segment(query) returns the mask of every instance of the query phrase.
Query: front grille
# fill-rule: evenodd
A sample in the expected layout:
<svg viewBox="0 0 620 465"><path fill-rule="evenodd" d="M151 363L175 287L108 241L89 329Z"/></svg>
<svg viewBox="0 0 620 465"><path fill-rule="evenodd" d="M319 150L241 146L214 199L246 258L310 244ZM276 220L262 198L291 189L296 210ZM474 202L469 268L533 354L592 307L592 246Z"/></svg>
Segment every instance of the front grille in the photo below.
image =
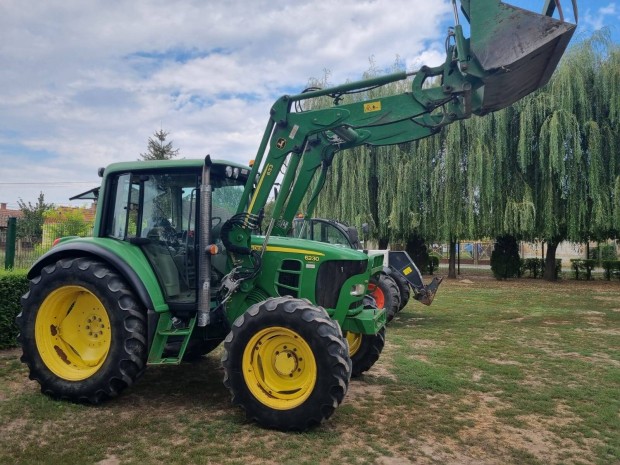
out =
<svg viewBox="0 0 620 465"><path fill-rule="evenodd" d="M364 273L367 268L367 260L333 260L323 262L319 268L315 291L316 298L318 305L328 308L334 308L337 306L339 294L344 282L352 276Z"/></svg>
<svg viewBox="0 0 620 465"><path fill-rule="evenodd" d="M300 279L301 270L302 266L300 261L294 260L284 260L279 271L276 284L277 290L279 295L284 296L288 295L294 297L298 297L299 293Z"/></svg>

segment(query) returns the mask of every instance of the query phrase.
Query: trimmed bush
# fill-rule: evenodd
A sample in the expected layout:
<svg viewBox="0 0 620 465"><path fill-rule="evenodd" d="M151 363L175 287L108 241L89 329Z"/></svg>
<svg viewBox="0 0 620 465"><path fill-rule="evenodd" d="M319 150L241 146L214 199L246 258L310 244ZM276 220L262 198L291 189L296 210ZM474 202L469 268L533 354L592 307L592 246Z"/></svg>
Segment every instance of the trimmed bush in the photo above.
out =
<svg viewBox="0 0 620 465"><path fill-rule="evenodd" d="M605 260L601 263L604 269L604 273L605 279L609 280L613 277L620 279L620 260Z"/></svg>
<svg viewBox="0 0 620 465"><path fill-rule="evenodd" d="M521 274L523 275L527 270L529 273L529 277L536 278L544 276L545 264L545 260L538 258L529 258L521 261ZM555 277L557 280L560 276L562 271L562 259L555 259Z"/></svg>
<svg viewBox="0 0 620 465"><path fill-rule="evenodd" d="M18 329L14 319L21 310L20 297L28 291L28 281L26 277L27 272L23 269L22 271L0 272L0 349L4 349L18 346L16 338L18 333Z"/></svg>
<svg viewBox="0 0 620 465"><path fill-rule="evenodd" d="M491 265L491 269L496 279L500 280L520 276L520 260L517 241L514 236L503 236L497 237L491 257L490 263Z"/></svg>
<svg viewBox="0 0 620 465"><path fill-rule="evenodd" d="M570 259L571 266L574 271L575 275L575 279L579 279L580 272L585 272L585 279L590 281L592 271L596 265L596 260L592 259Z"/></svg>
<svg viewBox="0 0 620 465"><path fill-rule="evenodd" d="M522 265L522 275L527 271L529 272L529 277L537 278L542 275L542 271L544 267L544 260L537 258L529 258L523 260Z"/></svg>
<svg viewBox="0 0 620 465"><path fill-rule="evenodd" d="M438 269L440 262L440 257L438 253L433 252L429 254L429 257L427 269L427 270L430 275L433 275L435 270Z"/></svg>

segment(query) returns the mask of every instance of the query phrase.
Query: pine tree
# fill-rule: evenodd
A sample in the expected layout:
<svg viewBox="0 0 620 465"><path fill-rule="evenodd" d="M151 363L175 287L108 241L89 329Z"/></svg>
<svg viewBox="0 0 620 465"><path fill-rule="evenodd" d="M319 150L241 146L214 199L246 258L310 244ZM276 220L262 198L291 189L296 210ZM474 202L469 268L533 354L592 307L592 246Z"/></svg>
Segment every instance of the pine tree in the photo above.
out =
<svg viewBox="0 0 620 465"><path fill-rule="evenodd" d="M172 141L166 143L166 139L169 133L161 129L154 133L154 137L150 137L148 141L148 152L139 154L142 160L168 160L178 156L179 149L174 149L173 146Z"/></svg>

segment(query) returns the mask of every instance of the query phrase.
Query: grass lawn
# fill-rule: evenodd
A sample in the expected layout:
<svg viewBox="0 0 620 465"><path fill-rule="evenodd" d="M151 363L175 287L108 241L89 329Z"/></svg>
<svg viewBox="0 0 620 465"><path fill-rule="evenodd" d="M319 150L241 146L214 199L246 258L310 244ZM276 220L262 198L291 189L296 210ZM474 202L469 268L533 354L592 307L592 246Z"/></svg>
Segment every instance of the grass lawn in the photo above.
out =
<svg viewBox="0 0 620 465"><path fill-rule="evenodd" d="M245 421L243 413L231 405L229 394L223 385L218 350L196 363L178 366L150 367L138 383L118 398L96 407L53 401L42 395L19 361L19 350L0 351L0 464L134 464L157 463L180 464L201 463L226 464L517 464L620 464L620 282L565 280L555 284L529 279L500 282L486 276L468 275L443 283L431 308L411 302L388 327L386 346L380 360L363 378L352 380L345 401L327 423L309 432L293 434L266 430Z"/></svg>

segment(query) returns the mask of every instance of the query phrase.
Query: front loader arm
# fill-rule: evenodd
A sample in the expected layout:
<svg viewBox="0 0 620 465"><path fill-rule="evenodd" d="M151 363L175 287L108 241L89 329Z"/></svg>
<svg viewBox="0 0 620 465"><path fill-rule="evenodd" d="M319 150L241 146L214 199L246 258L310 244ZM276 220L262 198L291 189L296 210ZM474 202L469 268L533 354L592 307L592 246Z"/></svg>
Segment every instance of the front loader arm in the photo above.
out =
<svg viewBox="0 0 620 465"><path fill-rule="evenodd" d="M575 29L575 25L543 15L520 9L496 0L461 0L461 10L471 26L471 37L465 39L455 7L455 26L448 35L446 61L436 68L423 67L415 73L401 72L333 87L279 98L274 104L238 212L258 216L268 200L274 185L281 175L281 188L265 240L265 246L272 230L279 235L287 232L315 174L320 168L323 175L338 151L360 145L385 146L416 140L430 136L452 122L504 108L547 83ZM359 92L392 83L411 79L411 91L400 94L342 104L341 97L351 92ZM303 111L293 111L294 105L301 106L309 99L331 96L334 100L332 107ZM547 1L545 12L552 13L555 2ZM440 85L431 88L425 84L430 79L436 79Z"/></svg>

